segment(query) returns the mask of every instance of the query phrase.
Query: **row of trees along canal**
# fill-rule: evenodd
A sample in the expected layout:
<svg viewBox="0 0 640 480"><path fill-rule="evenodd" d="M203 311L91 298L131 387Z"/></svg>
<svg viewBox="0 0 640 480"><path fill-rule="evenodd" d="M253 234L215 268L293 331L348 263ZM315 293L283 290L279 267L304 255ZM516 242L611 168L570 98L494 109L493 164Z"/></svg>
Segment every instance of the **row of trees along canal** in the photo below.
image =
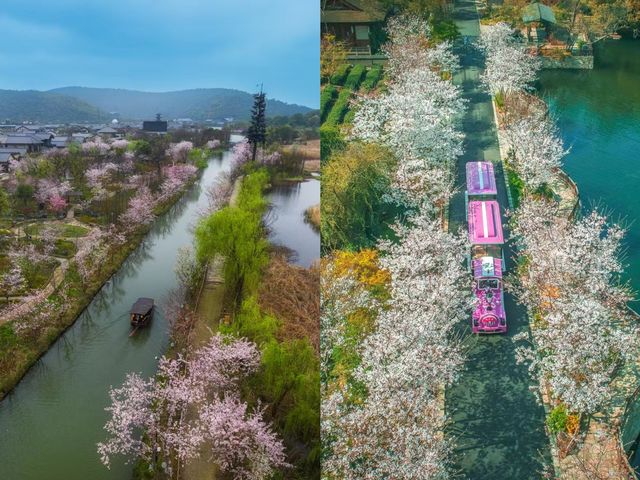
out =
<svg viewBox="0 0 640 480"><path fill-rule="evenodd" d="M197 177L212 150L219 149L229 140L229 131L207 130L188 140L183 133L175 136L118 138L107 141L100 138L63 149L52 149L43 154L31 154L19 161L12 161L0 187L0 290L4 301L0 305L0 395L4 396L48 347L77 317L100 288L144 237L155 217L168 209Z"/></svg>
<svg viewBox="0 0 640 480"><path fill-rule="evenodd" d="M388 58L384 82L368 94L355 99L355 114L346 116L343 124L320 132L323 137L321 220L323 259L321 277L321 379L323 450L323 474L330 478L449 478L452 446L443 433L445 420L442 396L445 387L455 381L464 363L464 349L452 330L458 322L467 321L472 300L468 274L462 265L467 251L464 235L447 233L441 219L454 184L455 161L462 152L462 136L455 125L464 108L459 88L453 85L450 77L460 67L449 43L437 41L423 17L405 14L390 18L387 25L388 42L381 48Z"/></svg>
<svg viewBox="0 0 640 480"><path fill-rule="evenodd" d="M516 337L518 361L528 364L532 377L540 387L548 413L546 425L555 449L555 464L563 478L627 478L626 461L619 453L615 416L621 413L619 406L620 381L628 372L628 366L634 364L640 352L637 320L627 306L633 297L628 285L622 282L621 244L625 231L596 209L576 217L577 191L560 169L566 153L559 132L547 114L545 104L525 91L536 76L539 62L527 54L506 23L485 27L480 44L487 57L487 68L481 78L494 97L497 108L502 147L509 150L506 166L516 208L511 217L512 234L518 247L516 275L511 279L511 288L531 316L531 330Z"/></svg>
<svg viewBox="0 0 640 480"><path fill-rule="evenodd" d="M107 466L115 455L139 458L137 471L141 476L162 474L178 479L183 471L190 476L203 470L237 478L260 479L276 474L283 478L319 478L318 315L318 270L293 266L268 243L264 219L269 205L264 195L270 184L285 175L299 175L300 166L288 171L280 153L269 151L265 143L265 94L256 94L247 142L241 142L233 148L230 170L219 177L209 190L209 208L195 229L195 251L183 249L176 264L180 285L169 297L165 308L171 328L172 350L160 360L158 373L148 380L132 372L122 386L111 390L110 419L106 426L109 438L98 446L104 462ZM201 286L220 264L224 281L224 316L198 313L198 302L204 302ZM198 335L209 327L209 334Z"/></svg>

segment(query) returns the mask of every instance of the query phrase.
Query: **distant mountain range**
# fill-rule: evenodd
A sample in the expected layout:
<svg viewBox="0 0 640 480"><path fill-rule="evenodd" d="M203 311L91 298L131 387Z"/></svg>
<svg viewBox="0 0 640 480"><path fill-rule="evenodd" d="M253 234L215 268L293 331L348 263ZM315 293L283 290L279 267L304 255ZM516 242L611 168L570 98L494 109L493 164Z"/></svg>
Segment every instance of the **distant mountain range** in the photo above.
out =
<svg viewBox="0 0 640 480"><path fill-rule="evenodd" d="M221 88L197 89L166 92L148 92L120 89L74 87L65 87L46 91L34 91L0 90L0 121L48 123L87 122L94 123L103 122L115 117L125 120L153 119L158 112L166 119L189 118L198 121L231 118L238 120L245 120L249 118L253 99L252 94L238 90ZM267 101L267 116L291 115L311 111L308 107L271 99Z"/></svg>

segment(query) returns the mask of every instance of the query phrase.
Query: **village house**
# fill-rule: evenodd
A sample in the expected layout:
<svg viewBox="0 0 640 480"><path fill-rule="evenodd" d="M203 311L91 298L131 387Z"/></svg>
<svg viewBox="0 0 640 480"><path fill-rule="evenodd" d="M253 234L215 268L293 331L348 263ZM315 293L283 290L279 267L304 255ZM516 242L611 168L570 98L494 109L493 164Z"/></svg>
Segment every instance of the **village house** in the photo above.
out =
<svg viewBox="0 0 640 480"><path fill-rule="evenodd" d="M382 33L382 23L385 18L385 11L377 1L354 0L322 0L321 17L321 34L333 34L337 41L343 42L349 50L348 60L367 60L372 63L384 60L384 56L377 53L378 46L375 37L376 32Z"/></svg>
<svg viewBox="0 0 640 480"><path fill-rule="evenodd" d="M110 139L114 138L118 135L118 131L111 127L107 126L101 128L95 133L104 139Z"/></svg>
<svg viewBox="0 0 640 480"><path fill-rule="evenodd" d="M26 149L4 148L0 148L0 172L8 172L11 159L12 160L21 160L22 156L26 154Z"/></svg>
<svg viewBox="0 0 640 480"><path fill-rule="evenodd" d="M50 146L50 142L53 137L53 134L30 134L10 133L6 135L0 135L0 148L16 148L20 149L24 148L28 153L41 151L43 147Z"/></svg>

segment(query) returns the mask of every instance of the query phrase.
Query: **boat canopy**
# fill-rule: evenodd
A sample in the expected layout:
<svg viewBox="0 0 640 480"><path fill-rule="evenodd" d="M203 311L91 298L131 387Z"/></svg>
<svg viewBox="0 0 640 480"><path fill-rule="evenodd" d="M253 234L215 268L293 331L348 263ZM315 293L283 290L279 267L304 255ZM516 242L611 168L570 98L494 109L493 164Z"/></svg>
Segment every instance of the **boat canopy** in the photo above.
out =
<svg viewBox="0 0 640 480"><path fill-rule="evenodd" d="M142 297L135 302L131 308L130 313L132 315L145 315L149 313L153 307L154 303L154 300L150 298L146 298Z"/></svg>
<svg viewBox="0 0 640 480"><path fill-rule="evenodd" d="M502 278L502 262L501 258L498 258L487 256L479 258L473 260L473 274L474 278L487 277L495 277Z"/></svg>
<svg viewBox="0 0 640 480"><path fill-rule="evenodd" d="M482 162L468 162L466 165L466 171L467 193L470 195L497 195L496 183L493 164L490 162Z"/></svg>
<svg viewBox="0 0 640 480"><path fill-rule="evenodd" d="M469 240L472 245L481 244L503 244L504 242L499 206L498 202L494 200L488 201L471 201L469 204L468 218Z"/></svg>

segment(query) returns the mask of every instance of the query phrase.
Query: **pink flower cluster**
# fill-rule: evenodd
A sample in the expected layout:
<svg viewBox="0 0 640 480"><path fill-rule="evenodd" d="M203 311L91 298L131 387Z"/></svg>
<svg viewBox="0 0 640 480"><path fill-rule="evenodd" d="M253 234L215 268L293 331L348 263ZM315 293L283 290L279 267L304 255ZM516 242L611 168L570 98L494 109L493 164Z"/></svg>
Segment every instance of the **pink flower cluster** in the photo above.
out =
<svg viewBox="0 0 640 480"><path fill-rule="evenodd" d="M166 155L172 159L172 161L177 162L185 163L187 160L189 152L193 149L193 143L189 141L182 141L171 145L166 151Z"/></svg>
<svg viewBox="0 0 640 480"><path fill-rule="evenodd" d="M222 471L237 479L261 479L269 477L276 467L286 467L283 445L263 419L261 409L251 410L240 398L238 382L259 367L259 354L255 344L243 339L235 339L217 334L203 347L195 352L191 359L179 357L175 359L160 358L158 377L146 380L137 374L129 374L122 387L110 390L112 405L106 409L112 416L105 426L110 438L97 446L104 465L109 466L114 455L139 456L154 464L159 454L163 460L161 466L169 476L177 466L204 453L214 461ZM146 442L141 439L140 432L144 432L150 440Z"/></svg>

